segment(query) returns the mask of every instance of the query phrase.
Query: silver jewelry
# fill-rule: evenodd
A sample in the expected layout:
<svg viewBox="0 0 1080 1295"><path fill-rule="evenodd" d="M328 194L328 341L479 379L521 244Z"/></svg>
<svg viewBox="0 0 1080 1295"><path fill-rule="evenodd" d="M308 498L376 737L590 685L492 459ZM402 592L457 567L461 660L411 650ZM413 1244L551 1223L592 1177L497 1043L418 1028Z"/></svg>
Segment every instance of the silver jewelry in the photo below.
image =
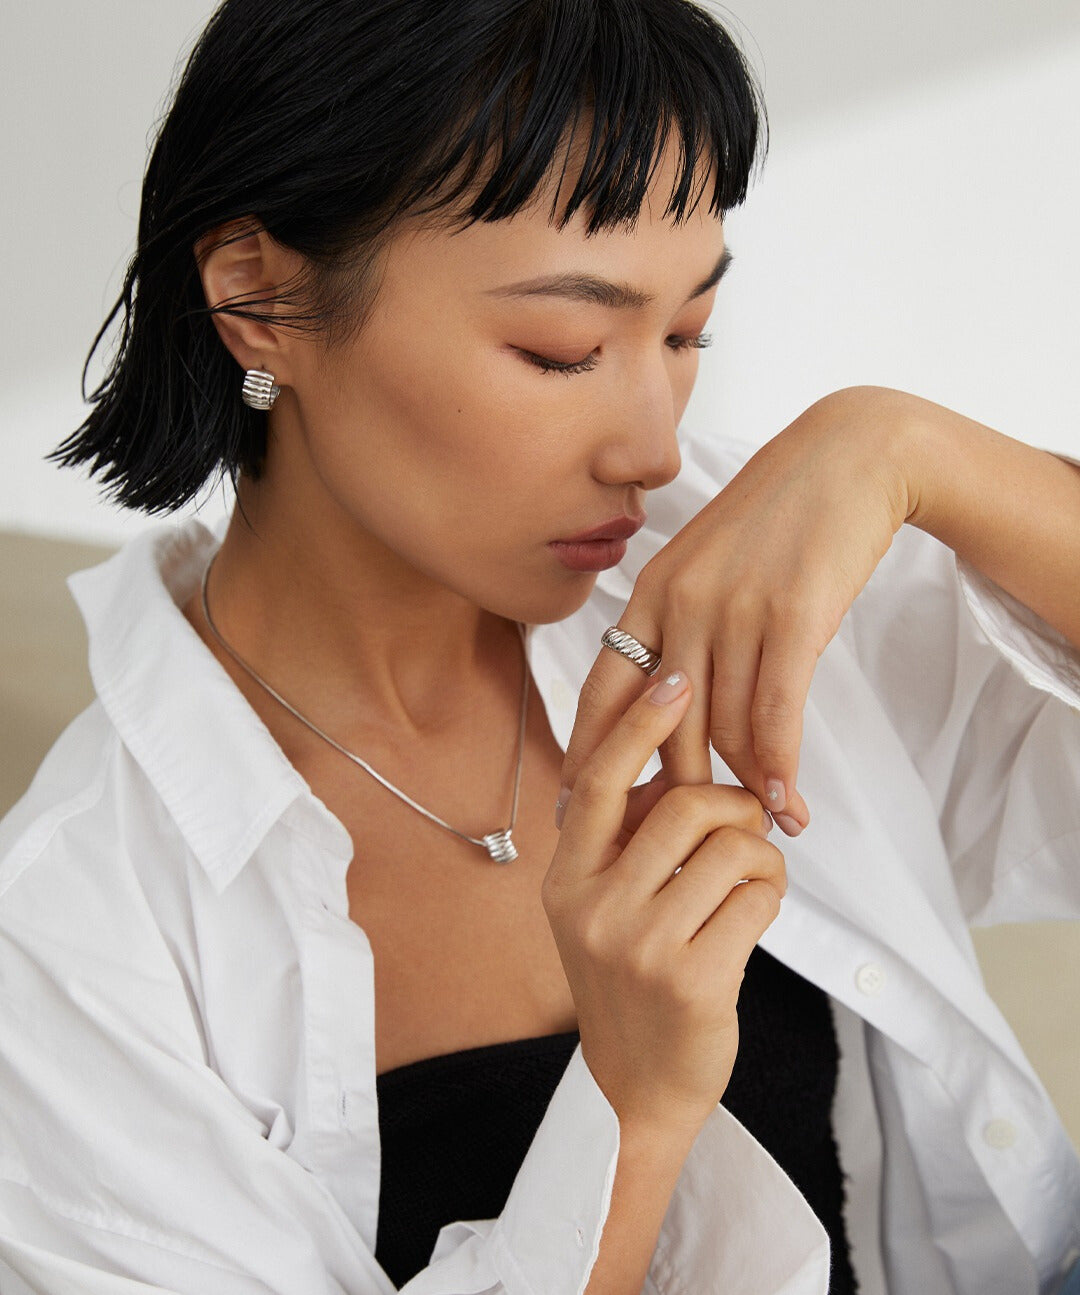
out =
<svg viewBox="0 0 1080 1295"><path fill-rule="evenodd" d="M645 646L632 636L616 627L609 627L604 633L601 640L602 646L610 648L622 655L640 667L646 674L651 676L660 668L661 656L656 651Z"/></svg>
<svg viewBox="0 0 1080 1295"><path fill-rule="evenodd" d="M270 410L281 391L275 383L273 375L261 369L251 369L246 371L242 392L242 401L250 407L259 410Z"/></svg>
<svg viewBox="0 0 1080 1295"><path fill-rule="evenodd" d="M204 570L201 587L203 612L208 626L219 643L240 666L276 700L306 726L359 766L400 799L433 822L467 842L486 848L493 861L505 865L519 856L511 835L516 819L523 762L528 694L529 675L524 626L519 622L518 627L523 649L523 676L519 728L518 750L510 824L504 829L494 831L481 838L474 838L459 831L419 804L381 775L361 758L345 748L303 715L254 671L221 636L210 615L207 598L207 582L213 557Z"/></svg>

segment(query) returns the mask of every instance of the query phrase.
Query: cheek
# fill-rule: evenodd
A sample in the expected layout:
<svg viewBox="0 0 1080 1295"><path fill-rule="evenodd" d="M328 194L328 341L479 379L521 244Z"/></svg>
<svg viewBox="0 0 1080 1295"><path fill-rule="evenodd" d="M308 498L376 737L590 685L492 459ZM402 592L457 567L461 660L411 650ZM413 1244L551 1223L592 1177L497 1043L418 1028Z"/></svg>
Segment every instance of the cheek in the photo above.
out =
<svg viewBox="0 0 1080 1295"><path fill-rule="evenodd" d="M421 348L414 339L410 345L383 340L350 362L337 384L326 384L324 435L318 438L319 473L352 515L399 548L414 541L421 546L450 544L450 536L472 535L471 543L482 545L484 536L499 535L504 546L516 533L524 538L543 525L539 515L555 506L575 468L570 446L581 441L544 410L553 407L521 360L490 347L466 349L440 338L438 347Z"/></svg>

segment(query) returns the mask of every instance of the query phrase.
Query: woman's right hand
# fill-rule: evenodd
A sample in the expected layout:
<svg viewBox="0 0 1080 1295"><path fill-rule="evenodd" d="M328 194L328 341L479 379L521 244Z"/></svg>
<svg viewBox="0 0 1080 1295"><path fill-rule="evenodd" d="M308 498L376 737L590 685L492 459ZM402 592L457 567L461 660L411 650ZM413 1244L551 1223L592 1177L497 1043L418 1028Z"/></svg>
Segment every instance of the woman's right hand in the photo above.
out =
<svg viewBox="0 0 1080 1295"><path fill-rule="evenodd" d="M695 1136L727 1088L738 1046L737 1000L747 961L762 933L776 917L787 885L783 854L765 838L772 823L754 794L742 787L710 784L676 786L664 792L635 828L631 788L653 752L674 730L690 705L690 683L681 675L674 698L659 704L651 698L674 690L665 680L648 689L626 712L580 770L564 814L559 844L542 886L542 899L577 1010L583 1058L621 1123Z"/></svg>

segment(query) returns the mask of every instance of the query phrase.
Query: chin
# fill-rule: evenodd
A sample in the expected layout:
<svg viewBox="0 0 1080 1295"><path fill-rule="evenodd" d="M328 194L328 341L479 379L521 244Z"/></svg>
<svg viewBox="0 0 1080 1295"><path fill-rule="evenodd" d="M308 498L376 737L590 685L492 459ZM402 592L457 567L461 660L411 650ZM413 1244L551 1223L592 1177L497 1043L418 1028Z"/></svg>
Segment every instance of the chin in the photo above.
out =
<svg viewBox="0 0 1080 1295"><path fill-rule="evenodd" d="M578 573L552 587L538 582L530 588L519 589L498 605L488 604L488 610L503 617L530 625L548 624L564 620L575 613L589 600L596 583L597 573Z"/></svg>

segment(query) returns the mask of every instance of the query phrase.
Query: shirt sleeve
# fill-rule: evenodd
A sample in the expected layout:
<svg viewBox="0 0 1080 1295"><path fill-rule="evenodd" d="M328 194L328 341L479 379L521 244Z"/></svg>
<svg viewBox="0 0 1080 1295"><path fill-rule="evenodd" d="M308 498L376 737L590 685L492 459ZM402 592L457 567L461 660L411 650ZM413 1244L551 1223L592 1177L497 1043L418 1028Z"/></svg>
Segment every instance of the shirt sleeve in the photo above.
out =
<svg viewBox="0 0 1080 1295"><path fill-rule="evenodd" d="M837 637L851 651L927 789L953 869L966 918L971 925L1080 917L1080 653L1062 634L931 535L904 524L842 621ZM760 447L685 424L680 430L683 467L677 480L650 497L650 523L635 540L639 564L650 557L721 490ZM624 601L632 595L634 572L619 567L598 577L598 585ZM1061 596L1077 598L1078 581ZM1056 454L1078 467L1080 460Z"/></svg>
<svg viewBox="0 0 1080 1295"><path fill-rule="evenodd" d="M843 631L930 793L968 921L973 925L1080 917L1080 653L1061 633L934 537L905 525L850 609ZM1076 596L1080 575L1076 584L1061 596Z"/></svg>
<svg viewBox="0 0 1080 1295"><path fill-rule="evenodd" d="M51 823L48 844L28 863L16 850L0 860L0 1291L14 1295L386 1295L395 1288L331 1193L304 1166L268 1141L266 1127L207 1063L197 1012L133 871L115 862L117 835L101 820L77 817ZM577 1048L497 1219L443 1228L429 1265L401 1288L413 1295L532 1295L583 1292L595 1260L610 1202L618 1150L618 1120ZM684 1165L653 1260L654 1295L825 1295L828 1269L828 1240L803 1198L762 1148L719 1106L706 1122Z"/></svg>
<svg viewBox="0 0 1080 1295"><path fill-rule="evenodd" d="M433 1252L433 1265L401 1288L410 1295L429 1295L457 1289L486 1290L479 1282L492 1265L506 1292L583 1292L595 1263L611 1198L619 1146L618 1118L589 1071L579 1044L560 1082L498 1219L455 1223L442 1229ZM829 1283L829 1243L827 1234L801 1194L768 1153L729 1112L717 1104L690 1149L666 1212L644 1290L649 1295L826 1295Z"/></svg>

